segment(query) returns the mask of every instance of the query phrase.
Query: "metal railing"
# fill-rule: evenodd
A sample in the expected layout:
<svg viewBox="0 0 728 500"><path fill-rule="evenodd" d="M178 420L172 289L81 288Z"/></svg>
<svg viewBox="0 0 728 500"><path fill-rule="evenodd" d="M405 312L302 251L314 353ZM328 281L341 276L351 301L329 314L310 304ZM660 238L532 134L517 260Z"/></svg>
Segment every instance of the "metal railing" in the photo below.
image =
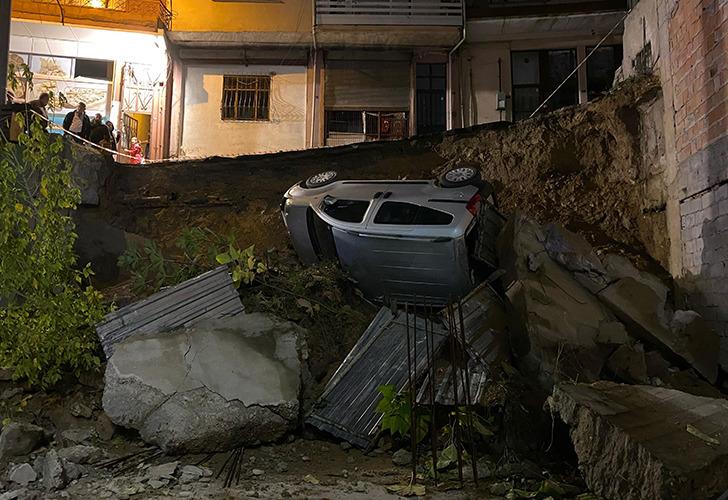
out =
<svg viewBox="0 0 728 500"><path fill-rule="evenodd" d="M168 5L169 0L15 0L13 4L13 14L29 15L33 18L38 15L51 16L58 16L60 22L84 20L100 20L117 21L121 25L133 24L138 21L150 28L162 27L169 28L172 18L172 13Z"/></svg>
<svg viewBox="0 0 728 500"><path fill-rule="evenodd" d="M437 26L458 26L462 25L463 5L463 0L315 0L316 25L414 25Z"/></svg>

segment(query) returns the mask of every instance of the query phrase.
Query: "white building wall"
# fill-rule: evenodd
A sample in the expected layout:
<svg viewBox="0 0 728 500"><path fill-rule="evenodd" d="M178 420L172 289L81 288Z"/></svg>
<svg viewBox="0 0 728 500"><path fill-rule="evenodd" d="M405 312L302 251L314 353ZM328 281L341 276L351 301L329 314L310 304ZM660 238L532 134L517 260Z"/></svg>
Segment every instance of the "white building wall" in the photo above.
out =
<svg viewBox="0 0 728 500"><path fill-rule="evenodd" d="M231 156L302 149L306 148L306 68L302 66L277 66L255 65L246 66L224 65L207 65L201 66L189 65L186 69L183 125L180 157L199 157L213 155ZM221 102L224 75L271 75L270 116L269 121L229 121L221 119Z"/></svg>

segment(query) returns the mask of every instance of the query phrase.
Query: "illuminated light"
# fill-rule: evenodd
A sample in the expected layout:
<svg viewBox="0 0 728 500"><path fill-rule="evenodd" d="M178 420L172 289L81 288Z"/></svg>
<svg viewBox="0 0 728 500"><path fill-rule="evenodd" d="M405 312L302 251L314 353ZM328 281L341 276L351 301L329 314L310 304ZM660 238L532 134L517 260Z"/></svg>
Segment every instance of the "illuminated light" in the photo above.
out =
<svg viewBox="0 0 728 500"><path fill-rule="evenodd" d="M105 2L104 0L90 0L88 5L93 8L104 8L106 7Z"/></svg>

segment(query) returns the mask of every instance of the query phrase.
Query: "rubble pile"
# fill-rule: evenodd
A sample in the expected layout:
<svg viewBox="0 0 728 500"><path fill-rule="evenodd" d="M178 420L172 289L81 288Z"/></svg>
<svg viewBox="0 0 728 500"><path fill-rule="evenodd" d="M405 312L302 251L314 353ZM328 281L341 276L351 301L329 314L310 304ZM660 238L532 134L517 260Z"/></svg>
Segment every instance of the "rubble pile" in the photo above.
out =
<svg viewBox="0 0 728 500"><path fill-rule="evenodd" d="M630 383L641 382L666 383L652 368L662 364L673 365L682 370L694 369L706 382L715 383L718 371L718 337L694 311L674 310L669 288L656 277L638 270L627 259L609 253L600 259L584 239L554 224L542 226L519 212L511 217L498 240L500 261L505 270L505 291L513 310L512 335L515 355L520 368L537 379L544 390L550 390L555 383L566 381L593 382L607 377ZM648 370L647 357L652 360Z"/></svg>

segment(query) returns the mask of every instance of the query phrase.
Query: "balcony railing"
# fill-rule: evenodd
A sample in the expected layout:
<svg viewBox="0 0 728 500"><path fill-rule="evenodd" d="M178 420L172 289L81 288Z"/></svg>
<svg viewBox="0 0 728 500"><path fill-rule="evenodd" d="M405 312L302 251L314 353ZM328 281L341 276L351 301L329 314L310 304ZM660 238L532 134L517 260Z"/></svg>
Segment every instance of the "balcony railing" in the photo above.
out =
<svg viewBox="0 0 728 500"><path fill-rule="evenodd" d="M168 27L171 20L171 13L167 7L167 0L13 0L13 17L42 20L48 20L115 27L134 27L149 30L155 30L159 27Z"/></svg>
<svg viewBox="0 0 728 500"><path fill-rule="evenodd" d="M463 5L463 0L315 0L317 25L387 25L458 26L462 25Z"/></svg>

